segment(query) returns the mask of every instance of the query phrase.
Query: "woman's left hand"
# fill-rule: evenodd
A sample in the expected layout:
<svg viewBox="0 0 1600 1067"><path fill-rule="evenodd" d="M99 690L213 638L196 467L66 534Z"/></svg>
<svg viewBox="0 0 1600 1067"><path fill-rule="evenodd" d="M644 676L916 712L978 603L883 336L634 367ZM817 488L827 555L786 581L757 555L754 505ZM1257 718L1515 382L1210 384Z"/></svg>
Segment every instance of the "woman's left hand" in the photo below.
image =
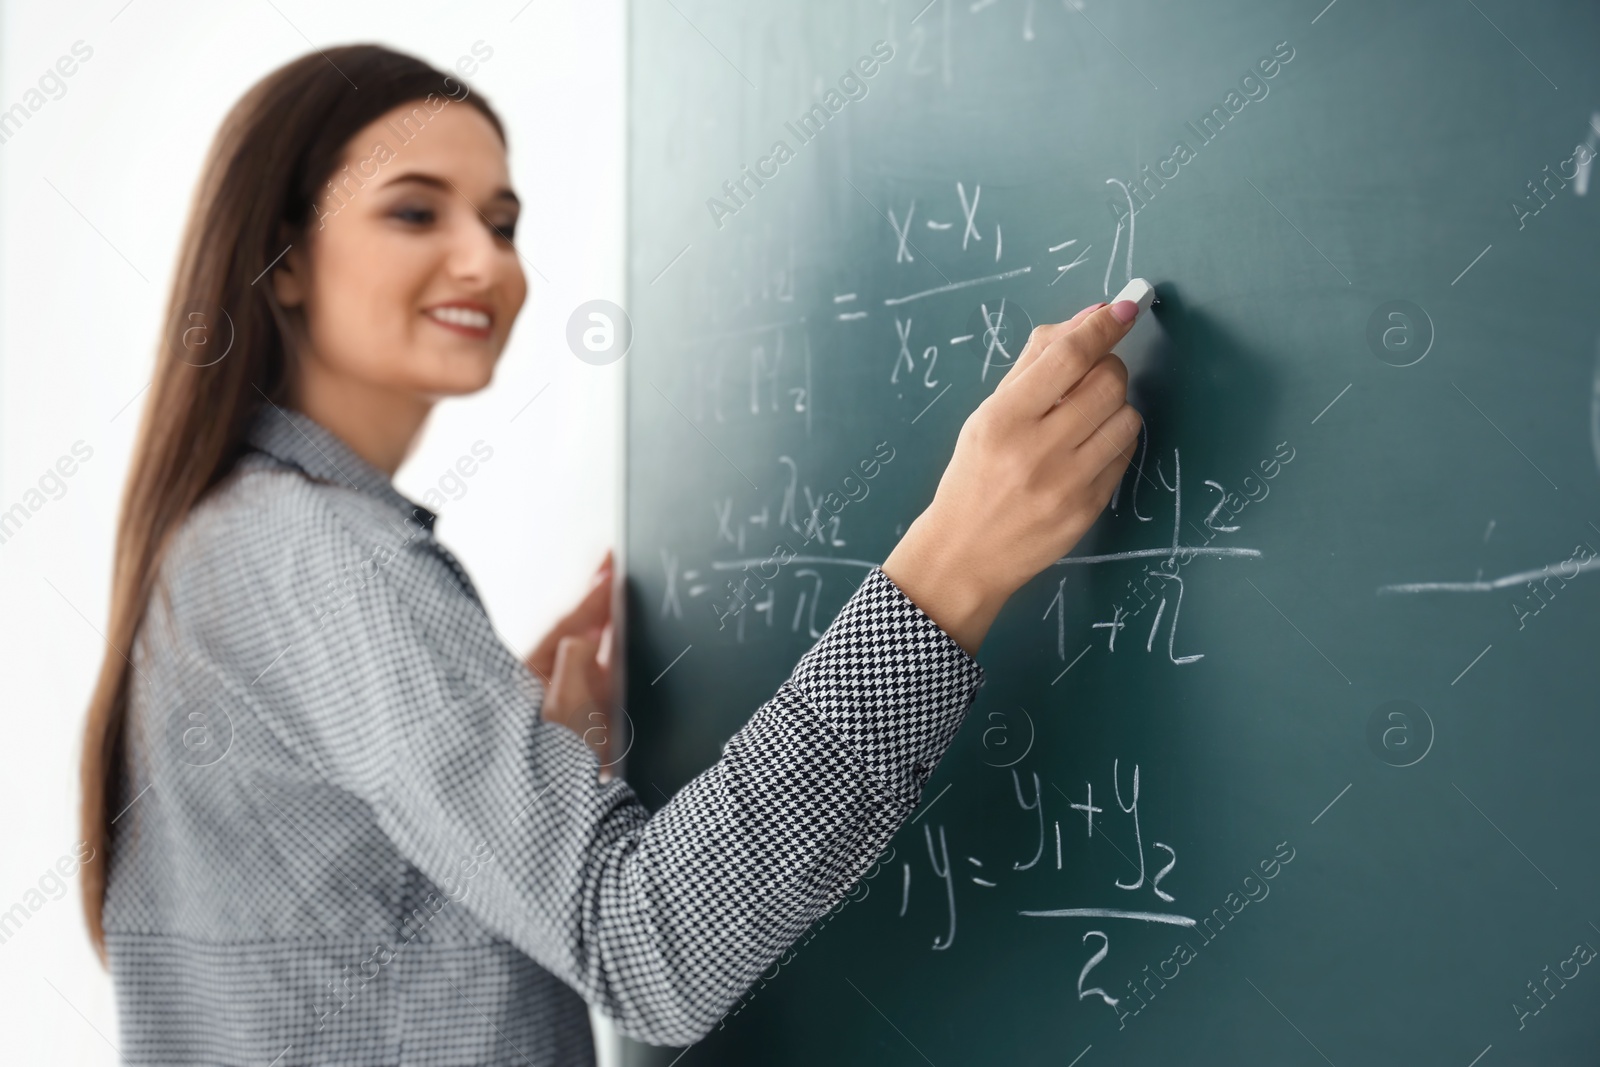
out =
<svg viewBox="0 0 1600 1067"><path fill-rule="evenodd" d="M562 637L557 648L551 683L547 691L541 713L543 721L561 725L573 731L587 744L601 762L601 780L609 779L612 756L610 703L598 694L610 691L609 674L598 653L602 642L579 636Z"/></svg>
<svg viewBox="0 0 1600 1067"><path fill-rule="evenodd" d="M579 604L557 622L526 658L526 667L543 681L546 690L543 719L567 726L586 740L605 764L607 757L612 691L610 664L613 631L611 609L613 553L608 549Z"/></svg>
<svg viewBox="0 0 1600 1067"><path fill-rule="evenodd" d="M611 608L613 553L608 549L592 578L590 586L578 603L568 614L561 618L526 657L525 664L549 689L552 683L558 647L563 637L582 637L602 643L601 658L609 666L609 632L612 619ZM609 688L602 696L610 698Z"/></svg>

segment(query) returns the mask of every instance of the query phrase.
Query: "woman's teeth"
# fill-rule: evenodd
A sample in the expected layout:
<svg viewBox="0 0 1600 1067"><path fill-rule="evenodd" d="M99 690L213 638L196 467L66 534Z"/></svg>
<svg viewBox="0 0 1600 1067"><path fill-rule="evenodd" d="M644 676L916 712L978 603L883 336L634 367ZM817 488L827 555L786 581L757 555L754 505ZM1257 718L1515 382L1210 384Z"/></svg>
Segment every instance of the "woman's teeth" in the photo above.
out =
<svg viewBox="0 0 1600 1067"><path fill-rule="evenodd" d="M430 309L425 313L439 321L474 329L488 329L491 324L491 317L483 312L461 307L448 306Z"/></svg>

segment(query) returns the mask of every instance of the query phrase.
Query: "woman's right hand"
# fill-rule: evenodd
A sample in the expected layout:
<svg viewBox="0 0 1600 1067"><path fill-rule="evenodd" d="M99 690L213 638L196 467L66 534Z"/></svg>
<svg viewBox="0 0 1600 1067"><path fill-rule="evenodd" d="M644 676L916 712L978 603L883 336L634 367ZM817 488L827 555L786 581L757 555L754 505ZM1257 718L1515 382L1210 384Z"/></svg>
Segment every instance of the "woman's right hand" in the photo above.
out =
<svg viewBox="0 0 1600 1067"><path fill-rule="evenodd" d="M1126 402L1127 369L1110 350L1129 330L1139 308L1130 301L1089 306L1068 322L1037 326L1019 357L994 391L966 420L932 503L910 526L881 569L925 613L970 654L975 655L1000 608L1017 589L1071 550L1104 509L1131 460L1141 425L1140 415Z"/></svg>

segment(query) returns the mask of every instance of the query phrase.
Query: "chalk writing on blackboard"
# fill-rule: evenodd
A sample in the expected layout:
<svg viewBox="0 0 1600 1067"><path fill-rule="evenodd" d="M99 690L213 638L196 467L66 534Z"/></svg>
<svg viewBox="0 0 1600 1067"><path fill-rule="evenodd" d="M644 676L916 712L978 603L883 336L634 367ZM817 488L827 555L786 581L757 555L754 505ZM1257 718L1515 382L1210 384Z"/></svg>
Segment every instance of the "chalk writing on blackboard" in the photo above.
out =
<svg viewBox="0 0 1600 1067"><path fill-rule="evenodd" d="M1132 279L1132 261L1134 246L1135 224L1135 213L1131 196L1126 185L1114 178L1106 179L1106 184L1116 184L1121 190L1129 208L1126 215L1117 219L1112 248L1109 255L1103 284L1103 294L1109 297L1111 275L1116 260L1125 222L1128 236L1125 256L1123 285Z"/></svg>
<svg viewBox="0 0 1600 1067"><path fill-rule="evenodd" d="M1286 840L1277 845L1272 856L1262 860L1241 881L1242 896L1239 891L1230 891L1222 903L1197 924L1187 923L1201 938L1198 949L1192 940L1181 940L1168 955L1157 963L1154 972L1148 964L1133 979L1125 982L1129 995L1116 1001L1106 998L1106 1003L1117 1015L1120 1029L1125 1029L1127 1020L1142 1013L1167 985L1178 978L1183 968L1198 957L1200 950L1220 936L1224 929L1252 903L1264 901L1270 894L1270 882L1295 858L1296 850Z"/></svg>
<svg viewBox="0 0 1600 1067"><path fill-rule="evenodd" d="M935 951L948 950L953 943L957 924L957 917L953 883L951 876L948 848L943 825L939 829L940 856L936 856L934 852L931 828L924 824L924 829L930 862L936 877L941 878L945 881L948 905L948 925L946 934L942 938L936 936L932 946Z"/></svg>

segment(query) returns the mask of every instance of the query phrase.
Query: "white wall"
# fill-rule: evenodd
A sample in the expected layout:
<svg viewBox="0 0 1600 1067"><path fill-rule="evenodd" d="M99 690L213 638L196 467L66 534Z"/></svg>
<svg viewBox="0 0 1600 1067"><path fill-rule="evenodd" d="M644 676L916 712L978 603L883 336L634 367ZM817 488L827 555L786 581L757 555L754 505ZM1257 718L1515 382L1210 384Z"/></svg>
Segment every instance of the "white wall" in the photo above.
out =
<svg viewBox="0 0 1600 1067"><path fill-rule="evenodd" d="M113 1064L117 1032L111 985L88 950L73 878L59 899L28 895L76 842L77 764L82 714L102 652L114 515L149 372L183 217L203 154L225 109L260 75L315 46L374 40L449 67L481 39L494 53L471 81L500 111L511 135L513 179L526 206L517 244L549 283L530 270L531 296L492 386L479 395L440 405L416 453L395 482L417 499L480 437L495 450L459 498L443 506L438 531L470 569L505 640L524 650L580 591L617 529L618 400L622 362L595 368L572 357L563 339L567 316L579 303L600 296L622 303L624 23L621 0L565 4L488 2L442 5L413 0L212 2L148 0L55 4L8 0L0 8L0 110L15 105L78 40L93 53L0 149L0 511L11 506L81 439L94 453L0 550L0 712L5 727L0 749L0 913L17 903L44 903L0 948L0 1043L6 1063ZM546 391L512 423L511 417L548 382Z"/></svg>

